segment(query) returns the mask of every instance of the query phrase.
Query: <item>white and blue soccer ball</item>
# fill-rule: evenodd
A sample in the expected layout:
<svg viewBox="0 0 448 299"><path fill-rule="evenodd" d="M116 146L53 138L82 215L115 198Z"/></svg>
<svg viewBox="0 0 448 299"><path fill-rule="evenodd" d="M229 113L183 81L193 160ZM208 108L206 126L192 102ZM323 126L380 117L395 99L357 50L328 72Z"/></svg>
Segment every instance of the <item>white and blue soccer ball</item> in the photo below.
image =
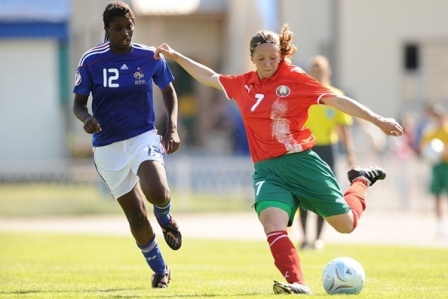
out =
<svg viewBox="0 0 448 299"><path fill-rule="evenodd" d="M359 262L352 258L348 257L338 257L328 262L323 271L322 276L322 280L323 286L326 292L331 295L336 294L359 294L363 288L365 283L365 272L363 266Z"/></svg>

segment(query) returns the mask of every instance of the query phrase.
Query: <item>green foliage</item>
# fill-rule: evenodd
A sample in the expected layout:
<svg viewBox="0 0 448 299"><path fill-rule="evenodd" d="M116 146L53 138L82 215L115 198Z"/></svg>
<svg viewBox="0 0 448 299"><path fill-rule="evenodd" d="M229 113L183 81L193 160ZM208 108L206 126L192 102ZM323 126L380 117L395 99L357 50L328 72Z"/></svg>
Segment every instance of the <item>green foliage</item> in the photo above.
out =
<svg viewBox="0 0 448 299"><path fill-rule="evenodd" d="M272 283L274 279L283 280L274 266L267 244L261 241L200 240L184 237L183 247L178 251L171 251L159 235L159 241L164 255L172 271L172 281L167 290L152 289L150 285L151 272L136 246L132 237L90 235L0 232L1 245L0 250L0 298L244 298L242 299L277 298L281 295L272 294ZM308 283L314 293L313 298L329 298L321 286L321 272L327 262L336 256L350 256L361 262L366 272L366 285L358 298L392 298L397 299L420 298L448 298L448 260L446 249L328 244L324 251L299 251ZM346 298L345 294L337 296Z"/></svg>

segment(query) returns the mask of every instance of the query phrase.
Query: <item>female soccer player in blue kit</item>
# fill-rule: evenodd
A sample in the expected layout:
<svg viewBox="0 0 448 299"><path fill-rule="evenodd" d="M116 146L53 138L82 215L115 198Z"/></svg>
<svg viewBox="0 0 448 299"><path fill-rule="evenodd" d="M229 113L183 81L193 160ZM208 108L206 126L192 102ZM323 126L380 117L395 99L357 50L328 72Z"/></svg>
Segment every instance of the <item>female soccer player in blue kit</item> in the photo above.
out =
<svg viewBox="0 0 448 299"><path fill-rule="evenodd" d="M171 198L164 166L163 153L172 154L179 148L180 141L177 130L178 105L176 93L172 85L173 77L166 61L153 59L155 49L132 42L135 21L133 11L124 2L112 2L107 5L103 14L105 42L89 50L83 54L78 65L75 82L73 112L78 119L83 122L85 131L93 136L92 140L95 166L99 174L125 213L133 236L149 266L154 273L152 277L152 288L166 288L170 280L170 271L163 258L154 232L148 218L142 193L153 206L155 215L168 245L175 251L181 247L182 237L175 220L170 216ZM160 88L168 115L167 131L163 138L157 133L153 103L153 82ZM87 104L90 93L92 97L92 115L88 112Z"/></svg>

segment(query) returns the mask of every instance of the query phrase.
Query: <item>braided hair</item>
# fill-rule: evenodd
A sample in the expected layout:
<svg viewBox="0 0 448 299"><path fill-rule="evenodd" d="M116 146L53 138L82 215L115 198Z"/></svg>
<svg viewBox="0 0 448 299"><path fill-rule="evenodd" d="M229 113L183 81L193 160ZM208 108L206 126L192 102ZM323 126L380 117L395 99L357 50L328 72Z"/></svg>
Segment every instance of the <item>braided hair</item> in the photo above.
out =
<svg viewBox="0 0 448 299"><path fill-rule="evenodd" d="M135 19L133 11L132 11L128 5L121 1L116 1L108 4L105 9L103 13L103 17L104 29L109 28L110 24L115 17L125 17L131 19L133 24L135 25ZM109 36L106 30L104 41L108 41L109 40Z"/></svg>

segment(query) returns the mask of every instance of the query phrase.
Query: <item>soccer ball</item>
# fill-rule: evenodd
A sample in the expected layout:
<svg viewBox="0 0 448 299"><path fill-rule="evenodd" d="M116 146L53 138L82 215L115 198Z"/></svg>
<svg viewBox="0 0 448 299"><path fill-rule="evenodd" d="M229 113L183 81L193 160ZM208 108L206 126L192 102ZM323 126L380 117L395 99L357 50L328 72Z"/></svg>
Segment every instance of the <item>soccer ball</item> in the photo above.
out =
<svg viewBox="0 0 448 299"><path fill-rule="evenodd" d="M337 257L329 262L325 267L322 274L322 283L325 290L329 295L338 294L359 294L363 288L365 281L365 273L361 264L353 258L345 257Z"/></svg>
<svg viewBox="0 0 448 299"><path fill-rule="evenodd" d="M422 150L422 156L428 161L432 163L436 163L440 161L441 161L442 156L444 149L444 145L442 141L438 139L432 139L431 141L427 142L424 146Z"/></svg>

